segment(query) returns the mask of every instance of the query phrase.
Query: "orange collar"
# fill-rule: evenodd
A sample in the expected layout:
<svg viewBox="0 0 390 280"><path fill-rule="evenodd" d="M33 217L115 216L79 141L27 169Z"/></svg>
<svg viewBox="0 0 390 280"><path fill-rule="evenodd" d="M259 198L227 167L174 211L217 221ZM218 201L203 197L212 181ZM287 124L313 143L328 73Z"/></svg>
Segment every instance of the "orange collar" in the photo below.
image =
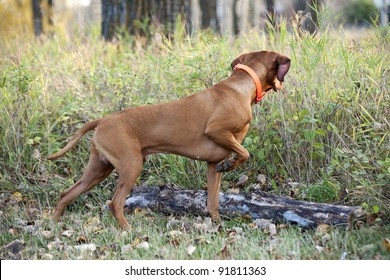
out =
<svg viewBox="0 0 390 280"><path fill-rule="evenodd" d="M256 95L255 104L257 103L264 97L265 93L263 92L261 84L259 79L255 72L249 67L245 65L241 64L237 64L234 68L233 70L235 71L240 69L246 71L252 78L256 86Z"/></svg>

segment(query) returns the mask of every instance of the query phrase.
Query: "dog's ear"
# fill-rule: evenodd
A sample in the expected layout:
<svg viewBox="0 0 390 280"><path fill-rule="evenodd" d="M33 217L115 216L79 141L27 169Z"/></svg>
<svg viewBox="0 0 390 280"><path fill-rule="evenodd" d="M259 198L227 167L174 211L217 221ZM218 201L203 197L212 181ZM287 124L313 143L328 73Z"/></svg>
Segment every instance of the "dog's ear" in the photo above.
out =
<svg viewBox="0 0 390 280"><path fill-rule="evenodd" d="M289 70L290 66L290 60L289 58L285 56L280 55L276 58L277 68L277 79L281 82L283 82L285 76Z"/></svg>
<svg viewBox="0 0 390 280"><path fill-rule="evenodd" d="M233 70L237 64L241 63L241 56L240 56L234 60L231 64L231 69Z"/></svg>

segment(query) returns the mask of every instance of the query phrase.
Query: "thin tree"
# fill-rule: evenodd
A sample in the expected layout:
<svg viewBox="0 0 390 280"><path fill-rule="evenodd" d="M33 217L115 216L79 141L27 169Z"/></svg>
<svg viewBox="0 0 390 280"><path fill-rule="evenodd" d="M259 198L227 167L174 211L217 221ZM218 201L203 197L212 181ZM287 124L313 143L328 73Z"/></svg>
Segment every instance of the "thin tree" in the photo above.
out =
<svg viewBox="0 0 390 280"><path fill-rule="evenodd" d="M32 0L33 21L34 32L35 36L39 37L43 32L43 24L42 15L41 0Z"/></svg>
<svg viewBox="0 0 390 280"><path fill-rule="evenodd" d="M308 0L306 3L306 12L308 12L310 13L313 24L314 25L311 25L309 30L308 31L313 34L314 33L316 32L320 24L319 19L319 14L321 6L323 1L321 0Z"/></svg>
<svg viewBox="0 0 390 280"><path fill-rule="evenodd" d="M266 6L267 14L267 18L272 27L274 27L276 26L275 11L275 1L273 0L266 0Z"/></svg>

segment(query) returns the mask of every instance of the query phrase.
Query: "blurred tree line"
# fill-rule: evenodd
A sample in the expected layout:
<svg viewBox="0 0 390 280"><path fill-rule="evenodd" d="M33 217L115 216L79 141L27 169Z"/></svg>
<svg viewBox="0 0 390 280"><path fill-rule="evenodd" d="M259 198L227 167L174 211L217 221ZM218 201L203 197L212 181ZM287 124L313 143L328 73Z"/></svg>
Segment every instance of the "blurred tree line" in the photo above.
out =
<svg viewBox="0 0 390 280"><path fill-rule="evenodd" d="M348 23L361 24L374 21L378 16L378 10L373 3L373 0L294 0L290 1L284 0L100 0L100 5L98 0L74 0L66 2L94 2L101 6L101 35L106 40L111 40L118 34L129 34L137 36L149 36L155 32L159 32L169 36L174 32L177 20L182 21L188 33L198 29L210 29L219 33L234 36L247 31L250 27L278 28L278 22L281 12L281 7L288 6L292 23L301 30L310 33L316 32L321 24L319 16L324 4L331 5L337 3L344 5L343 14L344 21ZM54 9L56 5L63 5L64 1L46 0L1 0L0 5L0 35L8 30L12 33L18 27L22 33L32 32L37 36L52 32L54 23ZM384 8L387 16L387 5L383 4ZM384 4L390 2L387 0L381 0Z"/></svg>
<svg viewBox="0 0 390 280"><path fill-rule="evenodd" d="M175 28L175 21L180 20L185 23L186 31L189 33L198 28L206 29L209 28L218 33L230 33L230 35L237 35L241 32L245 32L249 26L257 26L260 18L265 15L265 17L273 27L277 24L275 6L275 0L256 1L246 0L168 0L102 0L102 36L107 40L111 40L114 36L117 30L124 30L134 35L146 35L151 33L149 29L159 27L162 32L169 36ZM317 15L323 0L296 0L294 6L294 10L305 10L310 16L311 21L307 31L314 33L318 24L318 19ZM199 26L194 26L193 13L200 13L201 17ZM260 7L261 5L265 6L265 12L263 16Z"/></svg>

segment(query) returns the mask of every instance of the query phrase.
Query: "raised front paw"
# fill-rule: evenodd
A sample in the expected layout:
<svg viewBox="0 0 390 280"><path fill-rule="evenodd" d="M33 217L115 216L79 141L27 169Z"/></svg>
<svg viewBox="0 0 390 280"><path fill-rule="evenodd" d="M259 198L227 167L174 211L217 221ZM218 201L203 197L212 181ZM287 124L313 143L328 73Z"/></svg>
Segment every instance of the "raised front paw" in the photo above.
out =
<svg viewBox="0 0 390 280"><path fill-rule="evenodd" d="M232 160L226 159L225 160L221 162L216 165L216 171L219 172L225 172L229 171L233 168L235 161L236 160Z"/></svg>

